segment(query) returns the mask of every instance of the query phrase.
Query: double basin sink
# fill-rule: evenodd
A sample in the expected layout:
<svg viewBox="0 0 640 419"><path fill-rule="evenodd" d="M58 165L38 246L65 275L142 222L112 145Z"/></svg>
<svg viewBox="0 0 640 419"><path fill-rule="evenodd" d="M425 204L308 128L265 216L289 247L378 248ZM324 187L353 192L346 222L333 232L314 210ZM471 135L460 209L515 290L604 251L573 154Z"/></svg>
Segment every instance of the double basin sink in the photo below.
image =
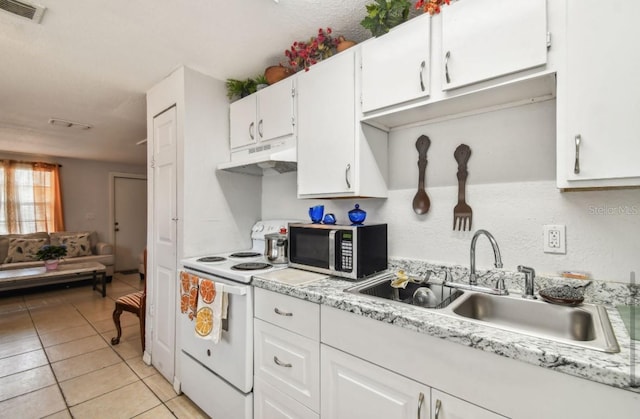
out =
<svg viewBox="0 0 640 419"><path fill-rule="evenodd" d="M418 284L409 282L405 289L392 287L389 275L370 280L349 288L344 291L369 297L413 305L434 310L443 315L515 332L563 343L582 348L587 348L609 353L619 352L619 348L605 308L597 305L583 304L577 307L571 307L551 304L537 300L524 299L519 296L500 296L470 291L463 291L438 284Z"/></svg>

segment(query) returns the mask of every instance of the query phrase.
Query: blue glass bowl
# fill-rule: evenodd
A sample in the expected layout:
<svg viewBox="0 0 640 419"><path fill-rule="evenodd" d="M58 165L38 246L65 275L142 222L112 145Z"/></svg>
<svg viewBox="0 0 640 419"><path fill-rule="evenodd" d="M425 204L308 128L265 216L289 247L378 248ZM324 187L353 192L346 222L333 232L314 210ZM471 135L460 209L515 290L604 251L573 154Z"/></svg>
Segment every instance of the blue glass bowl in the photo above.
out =
<svg viewBox="0 0 640 419"><path fill-rule="evenodd" d="M362 211L359 207L359 204L355 204L355 208L351 210L348 212L348 216L353 225L362 225L366 217L366 213L363 209Z"/></svg>

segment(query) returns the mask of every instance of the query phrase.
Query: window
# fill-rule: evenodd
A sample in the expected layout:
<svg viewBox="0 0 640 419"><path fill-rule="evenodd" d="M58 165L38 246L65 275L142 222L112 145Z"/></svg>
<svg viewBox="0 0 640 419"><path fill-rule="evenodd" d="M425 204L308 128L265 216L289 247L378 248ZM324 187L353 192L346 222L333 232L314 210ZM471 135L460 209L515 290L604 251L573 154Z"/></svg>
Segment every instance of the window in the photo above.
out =
<svg viewBox="0 0 640 419"><path fill-rule="evenodd" d="M23 234L44 231L48 232L64 230L63 222L61 197L59 183L59 174L58 165L45 163L34 163L10 161L2 161L0 168L0 234L17 233Z"/></svg>

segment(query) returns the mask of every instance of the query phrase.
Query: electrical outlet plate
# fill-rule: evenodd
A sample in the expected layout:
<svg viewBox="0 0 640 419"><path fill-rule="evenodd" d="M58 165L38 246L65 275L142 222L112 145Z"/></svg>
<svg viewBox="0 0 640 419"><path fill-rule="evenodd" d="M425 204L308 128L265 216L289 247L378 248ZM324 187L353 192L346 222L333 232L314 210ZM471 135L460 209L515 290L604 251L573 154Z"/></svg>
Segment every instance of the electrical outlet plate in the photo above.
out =
<svg viewBox="0 0 640 419"><path fill-rule="evenodd" d="M544 225L543 228L544 233L543 238L543 245L544 253L561 254L566 254L566 225Z"/></svg>

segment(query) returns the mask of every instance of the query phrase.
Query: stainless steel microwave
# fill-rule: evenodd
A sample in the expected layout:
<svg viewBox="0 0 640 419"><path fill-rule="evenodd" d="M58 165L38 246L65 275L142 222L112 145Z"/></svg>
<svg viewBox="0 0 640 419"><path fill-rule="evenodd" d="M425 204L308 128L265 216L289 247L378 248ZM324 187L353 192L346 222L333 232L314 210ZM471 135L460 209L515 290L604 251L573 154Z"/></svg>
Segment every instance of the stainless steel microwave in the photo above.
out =
<svg viewBox="0 0 640 419"><path fill-rule="evenodd" d="M308 224L290 223L289 228L289 266L295 268L333 275L351 279L359 279L387 269L388 265L387 232L387 224L375 224L356 226L349 226L318 224Z"/></svg>

